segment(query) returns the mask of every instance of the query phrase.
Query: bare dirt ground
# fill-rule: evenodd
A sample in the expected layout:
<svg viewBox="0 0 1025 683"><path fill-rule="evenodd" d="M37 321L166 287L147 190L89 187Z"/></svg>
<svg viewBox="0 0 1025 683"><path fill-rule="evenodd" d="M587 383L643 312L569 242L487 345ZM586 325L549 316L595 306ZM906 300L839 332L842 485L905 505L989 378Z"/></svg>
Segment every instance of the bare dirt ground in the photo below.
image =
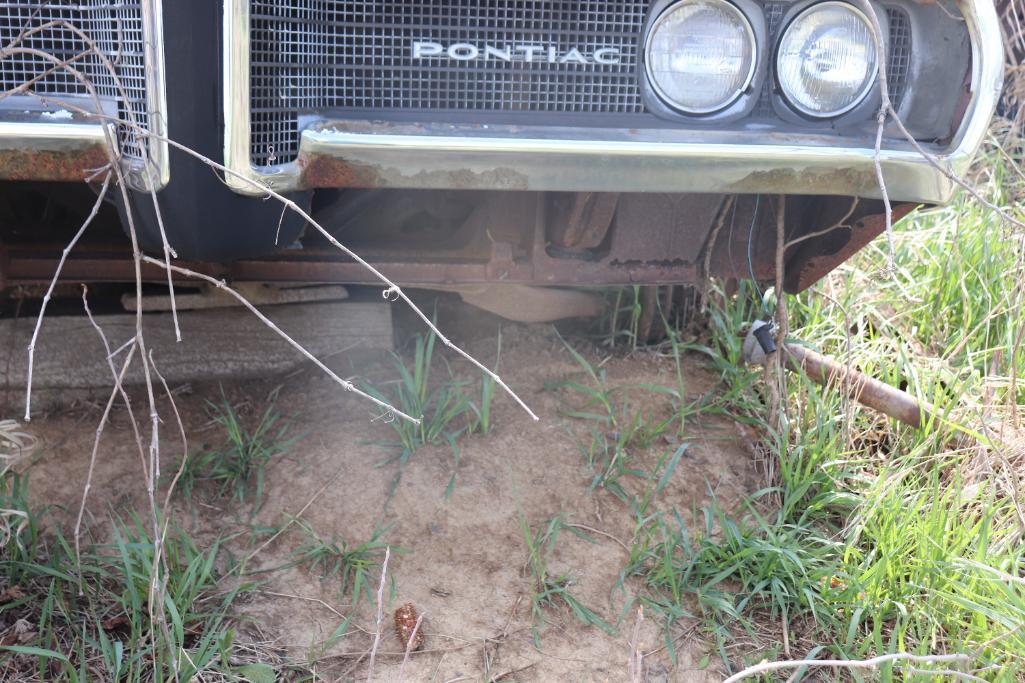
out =
<svg viewBox="0 0 1025 683"><path fill-rule="evenodd" d="M406 680L626 681L636 610L620 621L617 638L579 622L567 607L547 611L539 648L533 644L526 548L517 517L518 508L534 528L555 516L588 528L594 543L563 532L552 556L551 571L574 576L573 596L615 625L629 597L641 589L632 579L619 583L635 527L631 509L605 490L589 491L590 476L578 446L584 426L559 414L582 399L565 391L546 390L545 385L581 373L552 327L503 324L502 376L542 416L536 424L505 396L497 396L492 434L463 436L454 491L444 498L454 463L450 447L423 447L412 456L391 499L387 494L397 470L377 443L394 438L389 426L376 419L371 409L310 368L280 379L224 385L224 394L251 420L264 409L269 392L280 386L277 407L299 440L267 468L265 505L252 522L229 501L189 506L178 500L175 520L203 542L258 526L279 526L308 505L302 517L320 535L358 543L387 526L383 540L392 546L383 637L373 679L398 681L403 649L390 625L394 608L412 602L425 616L426 647L407 663ZM338 593L337 581L325 580L302 566L254 576L266 582L239 607L238 638L298 659L317 658L325 680L366 679L376 606L364 599L356 608ZM686 427L690 447L661 496L660 507L675 506L685 515L708 501L710 489L727 508L759 486L751 449L740 426L719 418L695 418ZM43 441L30 473L33 499L58 506L53 518L71 532L102 403L79 402L33 420L29 429ZM146 507L139 458L125 413L120 408L105 435L88 508L94 534L99 534L110 511L123 514ZM645 619L640 630L648 682L721 680L708 644L686 622L673 627L680 659L673 668L663 648L661 625ZM610 384L675 384L673 361L644 354L604 356L591 347L586 356L607 371ZM177 388L177 403L183 414L193 450L219 437L209 420L206 400L218 398L220 387L199 384ZM250 561L253 569L283 566L302 539L294 524ZM497 322L483 314L471 338L463 339L469 350L490 363L495 354ZM684 369L691 398L714 389L715 379L696 357L686 357ZM165 472L182 451L166 399L162 399ZM678 442L665 437L636 457L648 467ZM346 636L324 648L344 616L355 616ZM266 536L244 543L244 533L233 542L236 553L259 546ZM474 376L441 349L458 376ZM388 378L387 365L373 375Z"/></svg>

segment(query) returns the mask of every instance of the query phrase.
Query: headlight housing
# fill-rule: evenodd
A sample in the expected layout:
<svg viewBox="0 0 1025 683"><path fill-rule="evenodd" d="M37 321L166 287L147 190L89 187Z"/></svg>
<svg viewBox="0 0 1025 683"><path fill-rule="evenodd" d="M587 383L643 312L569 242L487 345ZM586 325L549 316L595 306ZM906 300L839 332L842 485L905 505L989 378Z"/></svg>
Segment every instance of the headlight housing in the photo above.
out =
<svg viewBox="0 0 1025 683"><path fill-rule="evenodd" d="M829 1L813 5L800 13L789 23L779 42L776 59L776 74L781 91L789 104L803 114L817 118L838 117L854 108L864 100L876 81L878 65L875 39L868 18L857 8L844 2Z"/></svg>
<svg viewBox="0 0 1025 683"><path fill-rule="evenodd" d="M726 0L682 0L671 5L658 16L648 33L645 48L645 67L648 80L653 90L667 105L688 114L707 114L721 110L733 103L749 86L754 76L757 58L757 44L750 21L742 11Z"/></svg>

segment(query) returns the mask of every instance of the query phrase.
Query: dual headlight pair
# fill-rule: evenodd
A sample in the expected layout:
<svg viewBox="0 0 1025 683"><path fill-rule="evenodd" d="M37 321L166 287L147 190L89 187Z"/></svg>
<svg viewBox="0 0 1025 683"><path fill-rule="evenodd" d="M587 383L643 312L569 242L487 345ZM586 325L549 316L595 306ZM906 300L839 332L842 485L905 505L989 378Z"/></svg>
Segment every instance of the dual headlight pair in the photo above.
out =
<svg viewBox="0 0 1025 683"><path fill-rule="evenodd" d="M709 114L727 108L747 90L755 76L758 58L758 47L751 21L737 6L726 0L681 0L666 8L655 20L647 35L645 60L647 76L653 90L668 105L687 114ZM829 0L808 7L792 18L783 30L775 47L775 75L783 97L798 112L814 118L832 118L848 112L866 98L876 78L877 64L876 45L868 18L860 10L845 2Z"/></svg>

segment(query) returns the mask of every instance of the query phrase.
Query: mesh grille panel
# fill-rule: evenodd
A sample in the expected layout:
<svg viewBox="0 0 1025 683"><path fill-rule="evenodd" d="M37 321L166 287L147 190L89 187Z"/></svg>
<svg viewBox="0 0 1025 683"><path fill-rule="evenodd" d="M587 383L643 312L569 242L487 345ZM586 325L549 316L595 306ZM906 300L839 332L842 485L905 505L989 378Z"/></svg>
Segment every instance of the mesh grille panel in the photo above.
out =
<svg viewBox="0 0 1025 683"><path fill-rule="evenodd" d="M895 110L899 108L906 90L907 80L910 65L912 42L910 22L907 12L896 8L887 8L887 14L890 26L889 31L889 57L887 67L887 79L891 102Z"/></svg>
<svg viewBox="0 0 1025 683"><path fill-rule="evenodd" d="M72 60L72 66L92 82L100 98L117 101L119 117L128 121L128 107L141 127L147 127L146 88L143 49L142 15L139 0L83 0L79 2L22 0L0 2L0 45L7 47L26 31L57 21L67 22L89 37L113 65L124 89L124 97L120 96L114 77L94 53ZM67 26L52 26L22 38L18 45L44 52L62 61L70 60L90 49L87 43ZM5 92L45 73L54 67L52 62L36 55L17 54L0 61L0 89ZM42 77L31 86L36 93L56 99L69 96L89 97L88 89L74 76L62 68ZM136 159L142 158L139 142L129 129L122 126L119 130L119 140L123 155Z"/></svg>

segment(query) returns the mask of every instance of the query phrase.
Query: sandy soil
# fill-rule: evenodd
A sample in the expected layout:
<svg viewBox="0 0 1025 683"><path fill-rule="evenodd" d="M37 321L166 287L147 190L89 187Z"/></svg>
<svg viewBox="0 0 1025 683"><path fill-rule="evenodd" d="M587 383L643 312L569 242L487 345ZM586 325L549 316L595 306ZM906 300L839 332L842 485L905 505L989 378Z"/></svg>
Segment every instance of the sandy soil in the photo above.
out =
<svg viewBox="0 0 1025 683"><path fill-rule="evenodd" d="M626 681L634 617L631 611L615 638L578 622L567 608L550 610L537 649L532 640L526 548L516 516L519 508L533 527L555 516L597 530L591 543L565 532L559 537L550 568L576 576L572 594L612 624L639 584L617 585L634 529L630 508L607 491L588 492L589 474L577 443L588 426L559 414L581 400L568 392L545 390L545 384L580 372L551 327L503 325L502 375L542 417L536 424L507 397L496 398L493 433L462 438L455 489L448 499L443 496L454 466L449 447L423 447L412 457L391 500L387 496L397 465L379 466L386 455L375 442L393 439L390 426L374 420L372 410L311 369L271 381L234 384L223 389L249 419L261 410L270 391L281 385L278 406L302 439L268 468L266 503L254 522L277 526L309 504L303 517L320 535L358 542L370 537L375 528L389 526L384 540L397 549L390 561L385 631L375 669L375 681L399 680L402 647L391 628L391 611L410 602L425 615L426 647L406 664L407 680ZM326 680L366 679L375 605L365 601L355 608L338 594L337 585L300 567L266 574L260 591L240 605L239 640L260 641L301 660L317 652ZM689 423L686 436L692 444L658 503L687 512L707 501L709 486L726 506L758 487L750 449L740 428L724 420L707 418ZM68 525L79 502L100 405L81 402L33 421L30 428L44 442L30 473L34 497L68 507L53 518ZM144 507L139 458L124 410L118 410L104 439L89 508L97 534L108 512ZM675 627L680 659L674 668L663 650L661 626L648 618L640 627L647 681L720 681L714 654L707 669L698 668L710 648L687 623ZM611 384L674 383L672 362L645 354L606 358L591 350L590 361L603 364ZM178 520L201 540L242 528L249 521L226 503L189 509L179 502ZM194 448L220 439L206 414L205 401L218 395L218 386L180 387L177 397ZM294 525L251 560L253 569L280 566L303 540ZM686 359L687 390L695 396L714 388L714 379L695 357ZM469 348L490 362L495 352L494 321L483 316ZM164 402L165 471L182 449L170 412ZM666 437L635 457L648 468L677 443ZM324 652L321 645L350 613L356 617L348 633ZM472 376L448 354L456 374ZM662 410L659 397L651 397L652 410Z"/></svg>

